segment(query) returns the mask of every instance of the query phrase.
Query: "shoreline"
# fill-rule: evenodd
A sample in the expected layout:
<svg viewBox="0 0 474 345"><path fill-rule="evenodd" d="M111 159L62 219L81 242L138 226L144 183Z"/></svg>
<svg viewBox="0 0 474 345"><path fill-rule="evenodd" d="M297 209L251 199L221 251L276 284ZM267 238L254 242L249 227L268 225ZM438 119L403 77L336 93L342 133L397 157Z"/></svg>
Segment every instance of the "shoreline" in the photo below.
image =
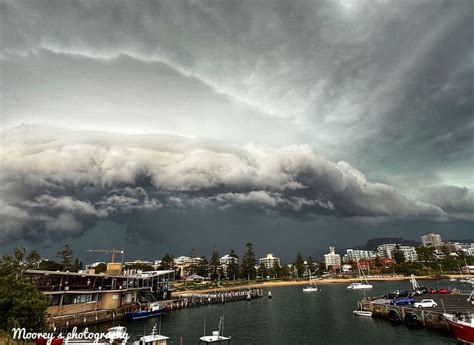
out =
<svg viewBox="0 0 474 345"><path fill-rule="evenodd" d="M264 288L286 286L290 286L309 285L309 279L305 279L303 280L275 281L255 282L246 285L244 284L239 284L227 286L223 286L212 288L206 287L202 289L197 289L173 292L173 296L187 295L197 293L219 292L232 290ZM344 284L348 284L361 281L359 278L321 278L316 279L317 285ZM387 277L371 277L366 280L370 281L401 281L410 280L411 276L389 276ZM416 280L437 280L455 278L461 278L461 275L444 275L442 276L416 276Z"/></svg>

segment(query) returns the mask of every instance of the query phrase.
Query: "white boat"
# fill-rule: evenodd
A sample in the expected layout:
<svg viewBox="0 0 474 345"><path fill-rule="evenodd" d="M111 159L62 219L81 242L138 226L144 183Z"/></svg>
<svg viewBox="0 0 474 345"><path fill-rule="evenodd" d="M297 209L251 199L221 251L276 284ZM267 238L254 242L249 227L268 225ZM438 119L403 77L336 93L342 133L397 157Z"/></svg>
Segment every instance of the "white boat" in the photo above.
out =
<svg viewBox="0 0 474 345"><path fill-rule="evenodd" d="M220 320L219 321L218 330L212 332L212 335L205 335L206 333L206 325L204 322L204 334L199 340L199 344L211 344L216 343L222 345L230 345L231 339L231 337L226 337L223 335L224 331L224 316L221 316Z"/></svg>
<svg viewBox="0 0 474 345"><path fill-rule="evenodd" d="M370 284L369 284L366 276L360 265L359 261L357 259L357 265L359 276L360 282L351 283L351 284L346 288L355 290L364 289L371 289L374 287Z"/></svg>
<svg viewBox="0 0 474 345"><path fill-rule="evenodd" d="M318 288L315 279L312 277L311 272L312 271L309 271L310 283L310 285L303 288L303 292L314 292L318 291Z"/></svg>
<svg viewBox="0 0 474 345"><path fill-rule="evenodd" d="M354 315L368 317L372 317L372 312L370 311L364 311L358 310L354 310L353 313Z"/></svg>
<svg viewBox="0 0 474 345"><path fill-rule="evenodd" d="M450 278L449 281L451 282L455 282L458 280L454 278Z"/></svg>
<svg viewBox="0 0 474 345"><path fill-rule="evenodd" d="M155 325L152 330L151 334L142 337L137 341L133 342L133 345L167 345L167 342L170 338L160 334L156 334L156 325Z"/></svg>

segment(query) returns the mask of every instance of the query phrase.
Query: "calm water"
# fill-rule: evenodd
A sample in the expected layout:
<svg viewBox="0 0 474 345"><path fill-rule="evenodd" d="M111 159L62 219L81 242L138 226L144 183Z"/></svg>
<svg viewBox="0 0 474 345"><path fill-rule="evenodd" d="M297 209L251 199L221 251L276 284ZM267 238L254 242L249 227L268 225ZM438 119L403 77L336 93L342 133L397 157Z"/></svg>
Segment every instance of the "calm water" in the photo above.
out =
<svg viewBox="0 0 474 345"><path fill-rule="evenodd" d="M183 344L198 344L198 339L203 333L204 318L207 320L207 335L213 329L217 329L218 320L221 315L225 316L225 335L232 335L232 344L374 344L456 344L455 340L445 333L421 329L417 330L410 330L403 325L393 326L386 321L369 318L357 317L352 314L358 300L364 296L364 291L349 291L344 284L320 286L321 291L313 293L302 293L302 286L294 286L270 288L274 299L262 298L251 302L243 301L229 303L222 305L212 305L173 311L162 317L162 334L169 336L171 345L180 344L180 336ZM373 282L374 289L366 295L378 296L395 289L409 289L409 282ZM145 328L148 333L159 318L123 323L131 335L142 334ZM419 283L428 287L456 287L466 289L470 286L444 281L428 281ZM103 329L112 325L108 324L98 327Z"/></svg>

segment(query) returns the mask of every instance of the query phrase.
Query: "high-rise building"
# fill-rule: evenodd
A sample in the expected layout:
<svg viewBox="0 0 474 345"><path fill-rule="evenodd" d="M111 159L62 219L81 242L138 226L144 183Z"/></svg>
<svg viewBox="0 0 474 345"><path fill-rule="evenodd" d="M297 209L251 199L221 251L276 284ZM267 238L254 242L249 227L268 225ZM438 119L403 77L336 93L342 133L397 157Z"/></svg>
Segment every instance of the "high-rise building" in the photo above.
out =
<svg viewBox="0 0 474 345"><path fill-rule="evenodd" d="M279 267L280 265L280 260L278 257L272 256L274 255L270 253L264 258L260 258L259 261L261 265L263 262L264 266L268 269L271 269L275 267Z"/></svg>
<svg viewBox="0 0 474 345"><path fill-rule="evenodd" d="M427 247L428 246L440 246L442 243L441 234L429 233L422 236L421 235L421 239L423 246Z"/></svg>
<svg viewBox="0 0 474 345"><path fill-rule="evenodd" d="M341 257L340 255L335 253L335 248L334 246L330 246L329 249L329 253L324 255L324 256L326 268L327 270L329 267L338 268L341 266Z"/></svg>
<svg viewBox="0 0 474 345"><path fill-rule="evenodd" d="M367 260L375 259L376 255L374 251L361 250L347 249L343 259L344 262L352 261Z"/></svg>
<svg viewBox="0 0 474 345"><path fill-rule="evenodd" d="M418 260L418 255L417 255L415 247L409 246L405 246L397 244L382 244L384 245L379 245L377 248L377 253L380 257L389 259L393 259L393 252L398 245L399 250L403 253L406 262L414 262Z"/></svg>

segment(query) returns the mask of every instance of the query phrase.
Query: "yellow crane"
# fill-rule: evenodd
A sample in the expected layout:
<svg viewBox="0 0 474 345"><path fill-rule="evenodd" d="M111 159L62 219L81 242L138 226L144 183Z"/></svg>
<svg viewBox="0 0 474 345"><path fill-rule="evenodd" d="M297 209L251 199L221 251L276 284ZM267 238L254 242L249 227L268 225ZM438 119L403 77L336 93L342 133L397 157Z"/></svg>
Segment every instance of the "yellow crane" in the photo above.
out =
<svg viewBox="0 0 474 345"><path fill-rule="evenodd" d="M86 252L95 253L102 253L111 254L111 262L114 263L115 261L115 254L121 254L122 256L122 263L123 261L124 250L117 249L113 248L114 249L96 249L86 250Z"/></svg>

